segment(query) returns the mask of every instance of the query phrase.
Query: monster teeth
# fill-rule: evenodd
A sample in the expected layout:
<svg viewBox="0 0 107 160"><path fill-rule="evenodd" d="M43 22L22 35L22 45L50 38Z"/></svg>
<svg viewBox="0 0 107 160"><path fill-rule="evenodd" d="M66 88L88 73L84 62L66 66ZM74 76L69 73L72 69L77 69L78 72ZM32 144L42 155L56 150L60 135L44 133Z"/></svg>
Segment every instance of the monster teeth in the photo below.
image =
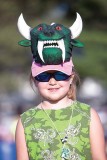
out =
<svg viewBox="0 0 107 160"><path fill-rule="evenodd" d="M42 48L59 48L59 46L54 47L56 46L53 45L49 45L51 46L45 46Z"/></svg>
<svg viewBox="0 0 107 160"><path fill-rule="evenodd" d="M58 41L57 41L60 49L62 50L62 57L64 63L65 60L65 49L64 40L62 39Z"/></svg>
<svg viewBox="0 0 107 160"><path fill-rule="evenodd" d="M58 40L52 40L42 41L38 41L38 47L37 45L39 55L42 61L44 62L42 51L43 51L43 48L60 48L62 51L62 58L64 63L65 59L65 49L64 40L62 39L60 40L56 41Z"/></svg>
<svg viewBox="0 0 107 160"><path fill-rule="evenodd" d="M39 55L42 61L44 62L43 55L42 56L43 46L43 41L38 41L38 47L37 45Z"/></svg>
<svg viewBox="0 0 107 160"><path fill-rule="evenodd" d="M44 44L48 44L57 43L57 41L55 40L46 40L48 41L43 41Z"/></svg>

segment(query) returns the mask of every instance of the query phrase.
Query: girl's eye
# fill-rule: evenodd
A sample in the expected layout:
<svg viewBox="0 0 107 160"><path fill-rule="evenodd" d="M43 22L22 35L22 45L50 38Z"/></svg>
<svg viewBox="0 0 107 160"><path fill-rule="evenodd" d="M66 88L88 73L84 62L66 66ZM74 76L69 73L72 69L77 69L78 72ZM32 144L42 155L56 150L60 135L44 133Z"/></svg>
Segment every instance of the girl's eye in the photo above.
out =
<svg viewBox="0 0 107 160"><path fill-rule="evenodd" d="M40 31L44 28L41 27L39 27L38 30Z"/></svg>
<svg viewBox="0 0 107 160"><path fill-rule="evenodd" d="M57 25L56 30L62 30L62 29L59 25L58 27Z"/></svg>

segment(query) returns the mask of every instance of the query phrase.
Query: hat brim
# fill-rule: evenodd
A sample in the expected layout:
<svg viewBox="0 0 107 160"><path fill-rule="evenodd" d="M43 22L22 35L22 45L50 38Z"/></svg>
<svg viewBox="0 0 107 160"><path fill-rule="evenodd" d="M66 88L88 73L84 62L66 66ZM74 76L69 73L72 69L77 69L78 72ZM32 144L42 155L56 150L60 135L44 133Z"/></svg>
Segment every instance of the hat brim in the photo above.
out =
<svg viewBox="0 0 107 160"><path fill-rule="evenodd" d="M70 62L64 62L63 64L55 65L42 65L38 63L37 64L34 60L32 63L31 70L33 78L34 77L40 74L41 73L52 70L60 71L68 75L71 75L72 73L72 69L74 65L73 64L72 60L68 61Z"/></svg>

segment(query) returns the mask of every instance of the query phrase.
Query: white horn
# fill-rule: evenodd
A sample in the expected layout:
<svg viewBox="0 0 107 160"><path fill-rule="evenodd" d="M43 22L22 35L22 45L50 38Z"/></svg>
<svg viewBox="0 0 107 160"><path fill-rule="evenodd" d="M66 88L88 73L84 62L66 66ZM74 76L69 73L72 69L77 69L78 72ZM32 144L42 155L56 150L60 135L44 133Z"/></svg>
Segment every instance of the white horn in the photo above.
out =
<svg viewBox="0 0 107 160"><path fill-rule="evenodd" d="M72 33L71 38L73 39L77 38L80 34L82 30L83 25L81 16L77 13L76 12L77 16L76 21L74 23L69 29L71 30L71 35Z"/></svg>
<svg viewBox="0 0 107 160"><path fill-rule="evenodd" d="M55 22L53 22L52 21L51 26L55 24Z"/></svg>
<svg viewBox="0 0 107 160"><path fill-rule="evenodd" d="M32 28L27 25L23 17L23 16L22 12L20 16L19 16L17 24L19 31L23 37L24 37L29 40L31 39L30 34L30 32Z"/></svg>

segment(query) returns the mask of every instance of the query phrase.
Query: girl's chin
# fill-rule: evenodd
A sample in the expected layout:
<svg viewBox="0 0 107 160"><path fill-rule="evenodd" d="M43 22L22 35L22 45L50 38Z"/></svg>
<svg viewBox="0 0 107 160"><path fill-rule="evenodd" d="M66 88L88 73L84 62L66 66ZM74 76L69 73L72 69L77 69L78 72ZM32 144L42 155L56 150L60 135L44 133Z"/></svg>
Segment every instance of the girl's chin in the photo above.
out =
<svg viewBox="0 0 107 160"><path fill-rule="evenodd" d="M47 100L51 102L52 103L56 103L64 98L64 96L54 95L55 94L52 95L48 97L47 96Z"/></svg>

